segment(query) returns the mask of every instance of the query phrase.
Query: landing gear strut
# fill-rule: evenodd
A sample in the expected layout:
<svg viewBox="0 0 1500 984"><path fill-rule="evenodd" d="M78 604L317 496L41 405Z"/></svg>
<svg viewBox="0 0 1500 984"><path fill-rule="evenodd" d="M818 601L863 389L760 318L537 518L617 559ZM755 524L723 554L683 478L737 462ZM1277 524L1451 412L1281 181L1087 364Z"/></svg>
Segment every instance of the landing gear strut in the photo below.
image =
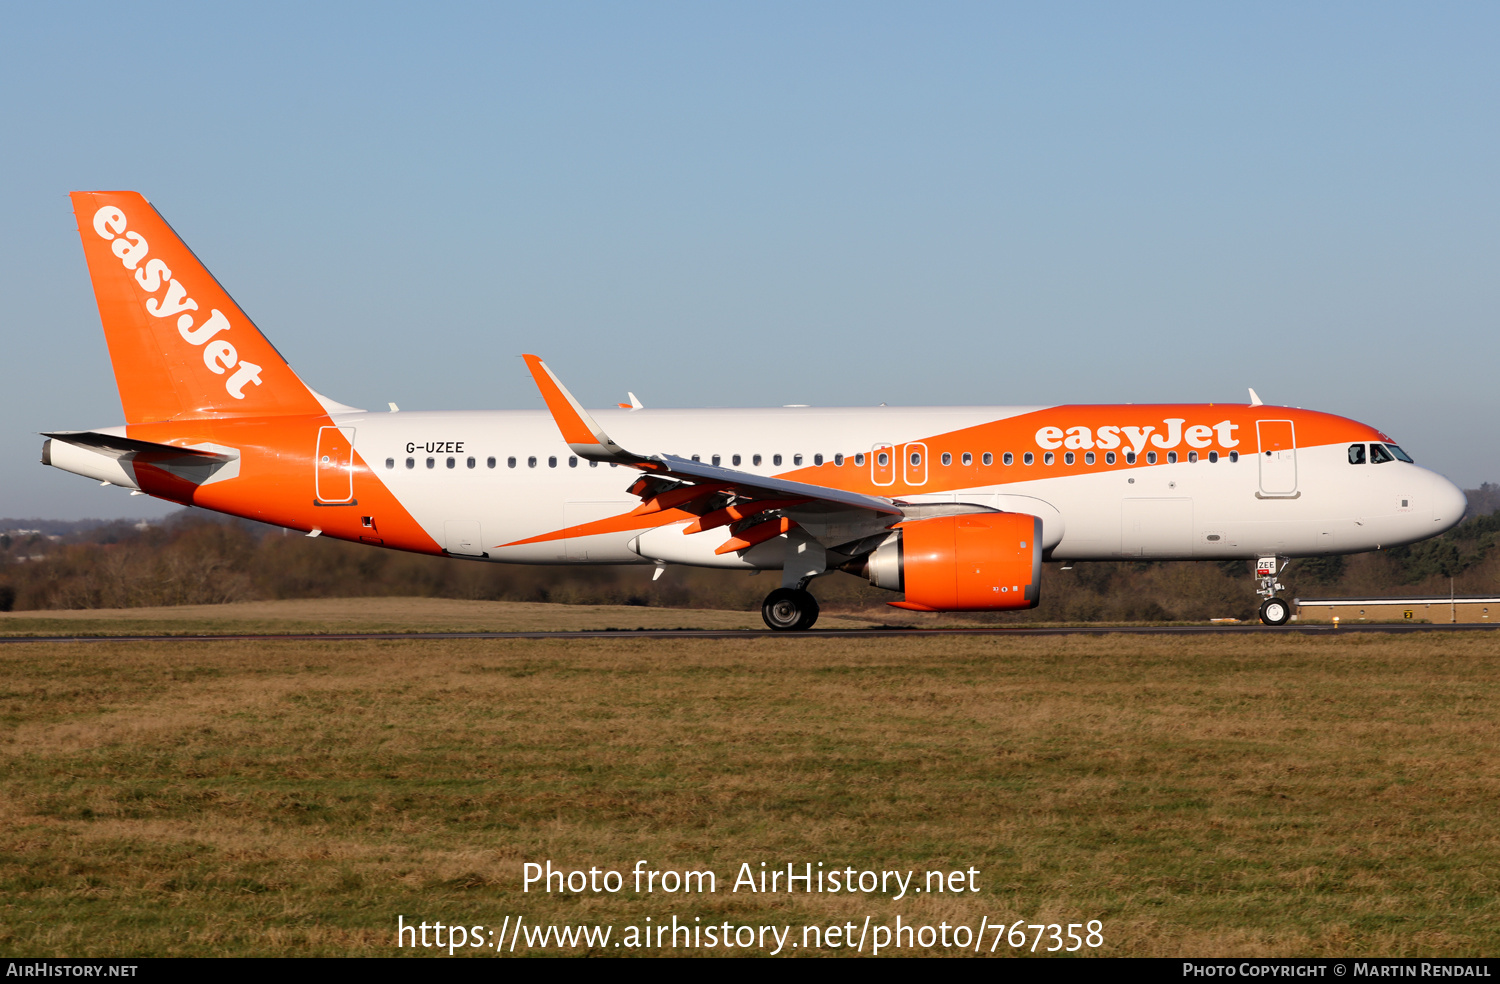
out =
<svg viewBox="0 0 1500 984"><path fill-rule="evenodd" d="M771 591L763 601L762 612L764 621L771 629L779 631L805 631L812 627L819 615L819 607L815 598L805 589L784 587Z"/></svg>
<svg viewBox="0 0 1500 984"><path fill-rule="evenodd" d="M1259 617L1264 624L1274 626L1284 625L1289 619L1291 614L1290 605L1283 599L1276 596L1276 592L1286 587L1277 580L1277 575L1285 566L1285 562L1274 556L1258 558L1256 564L1257 593L1265 598L1259 609Z"/></svg>

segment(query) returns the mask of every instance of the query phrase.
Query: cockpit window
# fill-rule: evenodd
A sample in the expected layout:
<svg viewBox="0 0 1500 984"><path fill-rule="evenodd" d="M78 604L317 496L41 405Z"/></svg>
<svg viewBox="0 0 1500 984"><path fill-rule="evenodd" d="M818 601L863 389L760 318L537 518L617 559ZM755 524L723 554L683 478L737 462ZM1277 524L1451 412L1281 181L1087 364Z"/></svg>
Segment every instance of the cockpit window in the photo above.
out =
<svg viewBox="0 0 1500 984"><path fill-rule="evenodd" d="M1387 450L1385 446L1377 443L1370 444L1370 452L1371 462L1376 464L1389 462L1395 460Z"/></svg>
<svg viewBox="0 0 1500 984"><path fill-rule="evenodd" d="M1353 444L1348 447L1348 463L1357 465L1366 463L1365 449L1365 445L1361 444Z"/></svg>
<svg viewBox="0 0 1500 984"><path fill-rule="evenodd" d="M1398 459L1404 462L1411 463L1415 463L1409 455L1396 445L1391 444L1386 446L1389 451Z"/></svg>

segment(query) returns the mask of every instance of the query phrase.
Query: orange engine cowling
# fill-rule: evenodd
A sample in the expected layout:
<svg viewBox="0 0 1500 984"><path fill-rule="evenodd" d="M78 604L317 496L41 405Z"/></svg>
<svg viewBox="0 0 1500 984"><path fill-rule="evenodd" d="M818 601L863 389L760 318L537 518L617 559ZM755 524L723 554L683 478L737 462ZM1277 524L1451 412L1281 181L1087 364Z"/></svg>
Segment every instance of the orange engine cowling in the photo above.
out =
<svg viewBox="0 0 1500 984"><path fill-rule="evenodd" d="M892 538L870 555L867 567L869 579L876 586L905 592L905 601L889 603L896 607L921 611L1030 609L1038 605L1042 554L1042 520L1037 516L1015 513L983 513L927 519L899 525L897 538Z"/></svg>

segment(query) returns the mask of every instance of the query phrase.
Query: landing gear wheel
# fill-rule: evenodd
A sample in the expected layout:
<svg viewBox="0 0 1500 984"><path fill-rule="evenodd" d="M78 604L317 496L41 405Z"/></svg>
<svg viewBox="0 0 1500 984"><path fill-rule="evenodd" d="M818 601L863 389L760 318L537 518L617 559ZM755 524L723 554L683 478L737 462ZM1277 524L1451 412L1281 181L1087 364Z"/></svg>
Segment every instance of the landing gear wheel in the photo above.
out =
<svg viewBox="0 0 1500 984"><path fill-rule="evenodd" d="M1290 619L1290 608L1287 602L1280 598L1274 597L1266 600L1260 607L1259 616L1264 625L1279 626L1284 624Z"/></svg>
<svg viewBox="0 0 1500 984"><path fill-rule="evenodd" d="M819 615L819 607L815 598L808 591L792 588L780 588L771 592L763 602L762 615L767 626L776 631L804 631L812 627Z"/></svg>

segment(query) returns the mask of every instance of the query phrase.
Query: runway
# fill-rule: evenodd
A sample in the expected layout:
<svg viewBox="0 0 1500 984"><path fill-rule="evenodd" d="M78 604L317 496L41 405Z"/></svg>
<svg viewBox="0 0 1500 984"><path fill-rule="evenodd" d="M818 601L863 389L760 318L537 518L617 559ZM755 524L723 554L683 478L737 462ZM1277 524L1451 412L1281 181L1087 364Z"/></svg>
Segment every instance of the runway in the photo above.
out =
<svg viewBox="0 0 1500 984"><path fill-rule="evenodd" d="M260 641L326 641L583 640L665 639L686 640L750 639L783 640L993 637L1028 637L1086 635L1266 635L1291 634L1306 635L1430 633L1485 631L1500 628L1500 623L1447 623L1425 624L1383 623L1335 626L1327 624L1271 626L1247 624L1223 625L1099 626L956 628L894 628L813 630L805 632L775 632L767 630L642 629L632 630L611 629L578 631L376 632L300 633L144 634L2 637L0 643L86 643Z"/></svg>

